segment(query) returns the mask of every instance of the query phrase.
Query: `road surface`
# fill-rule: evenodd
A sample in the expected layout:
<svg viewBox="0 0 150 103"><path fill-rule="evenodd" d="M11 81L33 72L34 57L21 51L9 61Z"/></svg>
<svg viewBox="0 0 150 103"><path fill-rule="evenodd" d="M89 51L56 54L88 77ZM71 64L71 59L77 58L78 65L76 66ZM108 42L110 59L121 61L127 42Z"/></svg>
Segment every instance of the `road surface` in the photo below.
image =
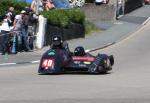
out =
<svg viewBox="0 0 150 103"><path fill-rule="evenodd" d="M38 64L27 65L5 66L0 68L0 103L59 103L149 103L150 101L150 60L149 61L150 53L150 45L149 47L150 41L150 23L126 39L110 47L103 50L97 51L103 53L113 54L115 58L115 64L112 71L105 75L101 75L77 74L73 74L51 75L37 75Z"/></svg>

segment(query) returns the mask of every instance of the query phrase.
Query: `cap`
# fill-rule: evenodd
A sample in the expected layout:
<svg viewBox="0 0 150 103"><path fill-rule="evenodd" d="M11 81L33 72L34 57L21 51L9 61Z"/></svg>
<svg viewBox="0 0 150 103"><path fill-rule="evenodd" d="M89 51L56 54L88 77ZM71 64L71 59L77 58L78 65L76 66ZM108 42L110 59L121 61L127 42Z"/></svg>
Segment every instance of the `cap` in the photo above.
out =
<svg viewBox="0 0 150 103"><path fill-rule="evenodd" d="M24 10L22 10L21 13L22 14L26 13L26 11Z"/></svg>

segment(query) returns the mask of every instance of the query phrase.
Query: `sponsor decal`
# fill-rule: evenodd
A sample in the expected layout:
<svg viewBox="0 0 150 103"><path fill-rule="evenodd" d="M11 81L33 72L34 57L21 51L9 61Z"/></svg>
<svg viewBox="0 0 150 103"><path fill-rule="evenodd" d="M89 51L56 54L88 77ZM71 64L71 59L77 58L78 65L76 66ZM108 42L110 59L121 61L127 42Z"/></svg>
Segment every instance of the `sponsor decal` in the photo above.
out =
<svg viewBox="0 0 150 103"><path fill-rule="evenodd" d="M43 59L41 67L45 68L46 69L53 68L54 66L54 60L52 59Z"/></svg>
<svg viewBox="0 0 150 103"><path fill-rule="evenodd" d="M55 55L55 52L49 52L48 55Z"/></svg>
<svg viewBox="0 0 150 103"><path fill-rule="evenodd" d="M79 67L86 67L86 65L84 64L79 64Z"/></svg>
<svg viewBox="0 0 150 103"><path fill-rule="evenodd" d="M73 61L74 60L78 61L76 60L87 61L92 61L96 59L93 57L73 57Z"/></svg>
<svg viewBox="0 0 150 103"><path fill-rule="evenodd" d="M91 64L92 63L88 61L84 61L83 63L89 65L87 64Z"/></svg>
<svg viewBox="0 0 150 103"><path fill-rule="evenodd" d="M80 61L74 61L75 64L80 64Z"/></svg>

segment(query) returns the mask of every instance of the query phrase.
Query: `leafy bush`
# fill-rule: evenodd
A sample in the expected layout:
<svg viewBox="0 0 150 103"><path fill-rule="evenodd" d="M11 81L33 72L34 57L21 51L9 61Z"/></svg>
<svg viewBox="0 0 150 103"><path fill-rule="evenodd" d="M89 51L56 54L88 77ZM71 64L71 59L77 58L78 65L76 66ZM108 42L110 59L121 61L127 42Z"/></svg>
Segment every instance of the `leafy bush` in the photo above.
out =
<svg viewBox="0 0 150 103"><path fill-rule="evenodd" d="M84 24L85 28L85 32L86 34L90 34L91 32L102 31L94 25L94 24L89 21L86 20Z"/></svg>
<svg viewBox="0 0 150 103"><path fill-rule="evenodd" d="M70 24L71 23L76 23L83 24L85 19L85 17L84 13L79 10L81 9L54 9L50 11L45 11L41 13L43 16L47 18L48 22L48 24L61 27L67 28Z"/></svg>
<svg viewBox="0 0 150 103"><path fill-rule="evenodd" d="M79 9L71 9L67 12L69 17L69 18L71 22L76 23L83 24L85 20L85 16L84 12L83 12Z"/></svg>
<svg viewBox="0 0 150 103"><path fill-rule="evenodd" d="M17 14L19 12L27 6L28 6L30 5L24 2L20 2L22 1L18 2L17 0L0 0L0 15L2 15L7 11L10 6L13 6L15 9Z"/></svg>
<svg viewBox="0 0 150 103"><path fill-rule="evenodd" d="M42 15L47 18L48 22L48 24L55 25L53 26L58 26L61 27L59 26L66 27L69 25L69 19L67 15L66 16L65 12L62 11L64 10L58 9L59 10L55 9L57 10L46 11L42 12Z"/></svg>

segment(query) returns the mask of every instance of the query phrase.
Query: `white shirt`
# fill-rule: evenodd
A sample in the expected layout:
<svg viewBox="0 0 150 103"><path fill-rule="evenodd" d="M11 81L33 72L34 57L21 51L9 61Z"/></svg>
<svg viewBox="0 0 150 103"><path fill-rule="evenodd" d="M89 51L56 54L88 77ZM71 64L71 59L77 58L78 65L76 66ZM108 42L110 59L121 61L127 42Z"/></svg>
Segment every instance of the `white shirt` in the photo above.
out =
<svg viewBox="0 0 150 103"><path fill-rule="evenodd" d="M16 24L15 30L17 30L21 29L22 23L22 19L21 15L17 15L15 16Z"/></svg>
<svg viewBox="0 0 150 103"><path fill-rule="evenodd" d="M4 19L2 23L1 30L8 31L10 31L10 27L7 20L8 19Z"/></svg>

